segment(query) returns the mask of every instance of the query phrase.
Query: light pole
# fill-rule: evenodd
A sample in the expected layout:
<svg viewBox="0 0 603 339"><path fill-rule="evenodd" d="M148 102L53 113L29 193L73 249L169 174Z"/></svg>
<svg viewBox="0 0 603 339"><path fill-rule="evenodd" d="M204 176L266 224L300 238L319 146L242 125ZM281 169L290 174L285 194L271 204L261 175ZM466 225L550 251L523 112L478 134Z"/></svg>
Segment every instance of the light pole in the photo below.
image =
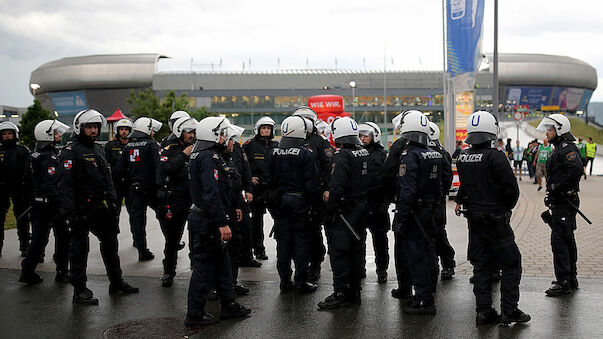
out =
<svg viewBox="0 0 603 339"><path fill-rule="evenodd" d="M36 90L40 88L40 85L36 83L32 83L31 85L30 83L30 88L32 89L34 98L35 99Z"/></svg>
<svg viewBox="0 0 603 339"><path fill-rule="evenodd" d="M351 87L352 91L352 115L354 120L356 120L355 113L355 92L356 84L353 80L349 82L349 86Z"/></svg>

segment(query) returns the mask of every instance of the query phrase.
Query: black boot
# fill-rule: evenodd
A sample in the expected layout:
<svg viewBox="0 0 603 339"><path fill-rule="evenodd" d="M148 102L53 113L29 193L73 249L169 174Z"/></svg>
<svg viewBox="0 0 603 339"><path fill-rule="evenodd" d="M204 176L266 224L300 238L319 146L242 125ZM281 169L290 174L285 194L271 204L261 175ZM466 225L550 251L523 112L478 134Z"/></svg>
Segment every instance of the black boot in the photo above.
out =
<svg viewBox="0 0 603 339"><path fill-rule="evenodd" d="M267 260L269 259L267 255L265 253L255 254L256 259L263 260Z"/></svg>
<svg viewBox="0 0 603 339"><path fill-rule="evenodd" d="M381 284L387 283L388 278L388 274L386 270L378 270L376 271L377 275L377 281L380 285Z"/></svg>
<svg viewBox="0 0 603 339"><path fill-rule="evenodd" d="M219 295L217 291L217 289L213 288L208 291L207 298L209 300L217 300L219 299Z"/></svg>
<svg viewBox="0 0 603 339"><path fill-rule="evenodd" d="M433 301L429 301L416 299L403 308L403 312L408 314L427 315L436 315L436 309L434 305Z"/></svg>
<svg viewBox="0 0 603 339"><path fill-rule="evenodd" d="M501 319L501 317L497 312L497 311L491 308L491 309L487 311L477 312L476 319L476 325L496 324L500 323Z"/></svg>
<svg viewBox="0 0 603 339"><path fill-rule="evenodd" d="M344 293L340 292L335 292L329 296L323 301L318 304L318 308L321 310L335 309L336 308L347 307L351 305L351 303L349 299Z"/></svg>
<svg viewBox="0 0 603 339"><path fill-rule="evenodd" d="M450 267L452 268L443 268L440 274L440 277L442 281L451 280L455 273L454 267Z"/></svg>
<svg viewBox="0 0 603 339"><path fill-rule="evenodd" d="M174 274L165 273L160 280L161 280L161 286L164 287L170 287L173 285L174 279Z"/></svg>
<svg viewBox="0 0 603 339"><path fill-rule="evenodd" d="M233 301L221 305L221 315L220 319L230 319L234 318L247 317L251 313L251 309L244 307Z"/></svg>
<svg viewBox="0 0 603 339"><path fill-rule="evenodd" d="M68 271L57 271L55 277L55 282L68 283L70 282Z"/></svg>
<svg viewBox="0 0 603 339"><path fill-rule="evenodd" d="M236 296L241 296L248 295L250 290L247 288L239 284L235 284L233 288Z"/></svg>
<svg viewBox="0 0 603 339"><path fill-rule="evenodd" d="M512 313L507 313L503 312L501 319L501 323L505 324L516 323L525 323L531 320L531 316L516 308L516 309L511 312Z"/></svg>
<svg viewBox="0 0 603 339"><path fill-rule="evenodd" d="M99 303L98 299L94 297L92 291L87 288L84 288L80 290L76 290L74 293L73 299L73 303L81 304L86 305L98 305Z"/></svg>
<svg viewBox="0 0 603 339"><path fill-rule="evenodd" d="M571 278L569 282L571 289L579 289L579 284L577 278Z"/></svg>
<svg viewBox="0 0 603 339"><path fill-rule="evenodd" d="M308 278L307 278L309 282L316 283L320 279L321 273L321 265L319 264L310 264L309 268L308 269Z"/></svg>
<svg viewBox="0 0 603 339"><path fill-rule="evenodd" d="M123 280L121 282L114 284L110 284L109 289L109 294L129 294L138 293L139 289L135 287L130 286L128 283Z"/></svg>
<svg viewBox="0 0 603 339"><path fill-rule="evenodd" d="M409 289L404 290L399 288L397 289L392 289L391 292L392 297L396 298L397 299L408 299L412 297L412 295Z"/></svg>
<svg viewBox="0 0 603 339"><path fill-rule="evenodd" d="M285 281L280 283L280 293L283 294L288 293L294 290L294 284L290 281Z"/></svg>
<svg viewBox="0 0 603 339"><path fill-rule="evenodd" d="M154 255L148 248L143 248L145 249L139 249L139 261L148 261L154 259L155 256Z"/></svg>
<svg viewBox="0 0 603 339"><path fill-rule="evenodd" d="M43 282L43 278L38 275L37 273L33 272L22 272L22 273L19 279L19 282L25 283L29 285L35 285Z"/></svg>
<svg viewBox="0 0 603 339"><path fill-rule="evenodd" d="M306 294L315 292L318 288L319 287L315 284L307 282L303 283L296 283L294 289L296 294Z"/></svg>
<svg viewBox="0 0 603 339"><path fill-rule="evenodd" d="M553 281L551 287L545 291L546 295L552 297L554 297L562 295L571 293L571 288L570 283L566 280L562 281Z"/></svg>
<svg viewBox="0 0 603 339"><path fill-rule="evenodd" d="M361 291L360 289L354 290L351 289L346 292L346 295L350 303L354 304L361 305Z"/></svg>
<svg viewBox="0 0 603 339"><path fill-rule="evenodd" d="M220 322L209 313L205 312L203 313L187 313L185 321L185 327L197 327L211 325L216 324Z"/></svg>
<svg viewBox="0 0 603 339"><path fill-rule="evenodd" d="M262 263L261 263L256 260L252 258L247 260L239 262L239 267L251 267L258 268L262 266Z"/></svg>

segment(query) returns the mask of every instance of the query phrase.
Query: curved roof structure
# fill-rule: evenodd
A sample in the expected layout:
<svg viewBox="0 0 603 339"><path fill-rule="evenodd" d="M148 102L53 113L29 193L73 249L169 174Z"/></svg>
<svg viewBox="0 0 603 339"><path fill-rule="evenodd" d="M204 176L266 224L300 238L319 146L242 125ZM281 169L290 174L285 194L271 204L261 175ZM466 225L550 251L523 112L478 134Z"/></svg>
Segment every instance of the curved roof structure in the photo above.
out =
<svg viewBox="0 0 603 339"><path fill-rule="evenodd" d="M122 54L118 55L94 55L63 58L43 64L31 73L30 84L39 84L40 88L35 91L39 93L80 89L107 88L129 88L150 87L152 83L152 77L155 72L157 59L165 57L158 54Z"/></svg>
<svg viewBox="0 0 603 339"><path fill-rule="evenodd" d="M585 88L594 90L597 86L597 73L595 68L583 61L571 57L563 56L536 54L499 54L499 83L505 85L520 85L551 86L572 87ZM494 56L491 54L486 54L486 58L490 61Z"/></svg>

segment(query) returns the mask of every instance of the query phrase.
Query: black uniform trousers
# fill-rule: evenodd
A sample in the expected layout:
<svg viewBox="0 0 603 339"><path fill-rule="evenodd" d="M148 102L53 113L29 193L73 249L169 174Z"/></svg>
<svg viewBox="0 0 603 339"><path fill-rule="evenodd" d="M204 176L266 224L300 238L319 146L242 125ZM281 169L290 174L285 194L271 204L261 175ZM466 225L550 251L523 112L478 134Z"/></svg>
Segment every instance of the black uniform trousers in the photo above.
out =
<svg viewBox="0 0 603 339"><path fill-rule="evenodd" d="M167 201L162 202L158 207L157 214L160 224L161 230L165 238L163 266L165 274L175 275L179 247L189 212L192 203L188 192L180 193L173 192Z"/></svg>
<svg viewBox="0 0 603 339"><path fill-rule="evenodd" d="M28 209L28 202L24 193L14 189L11 189L5 186L0 186L0 190L4 191L0 194L0 253L3 247L5 219L10 206L10 200L12 200L13 206L13 213L16 219ZM19 241L19 248L21 252L27 250L30 239L29 218L29 213L25 213L21 218L16 221L17 225L17 233Z"/></svg>
<svg viewBox="0 0 603 339"><path fill-rule="evenodd" d="M281 280L281 284L291 281L292 274L291 263L293 259L295 269L294 283L298 284L307 282L308 268L310 259L311 241L311 234L308 226L306 222L309 204L307 200L303 198L301 194L297 194L283 193L278 212L275 216L274 235L277 245L277 269Z"/></svg>
<svg viewBox="0 0 603 339"><path fill-rule="evenodd" d="M252 243L252 247L256 256L261 254L265 254L264 237L264 220L263 220L267 205L266 201L267 195L267 191L256 186L254 198L250 204L251 214L251 225Z"/></svg>
<svg viewBox="0 0 603 339"><path fill-rule="evenodd" d="M114 182L114 185L116 192L118 211L118 215L121 211L123 201L125 200L126 210L129 211L130 209L130 186L126 184L124 184L120 182Z"/></svg>
<svg viewBox="0 0 603 339"><path fill-rule="evenodd" d="M241 236L240 239L240 261L250 261L253 259L252 242L252 231L250 214L251 212L248 202L243 201L240 205L243 215L242 221L237 224ZM245 200L242 197L241 200Z"/></svg>
<svg viewBox="0 0 603 339"><path fill-rule="evenodd" d="M157 201L156 192L152 191L146 191L143 187L137 188L134 184L130 190L130 206L128 211L129 213L130 226L134 241L134 245L137 249L142 250L147 248L146 232L147 216L147 207L151 207L156 213L157 218L160 219L157 215Z"/></svg>
<svg viewBox="0 0 603 339"><path fill-rule="evenodd" d="M446 229L446 205L444 201L442 205L437 208L436 228L435 239L435 244L438 257L439 256L441 264L443 268L454 268L456 265L454 258L455 256L455 252L448 239Z"/></svg>
<svg viewBox="0 0 603 339"><path fill-rule="evenodd" d="M122 274L118 252L118 243L117 236L119 229L117 218L113 217L109 210L101 202L92 202L81 206L75 211L76 217L70 226L70 247L69 251L70 267L70 280L77 293L86 287L87 278L86 273L89 250L89 233L94 234L98 239L100 243L100 252L111 284L120 284L122 279Z"/></svg>
<svg viewBox="0 0 603 339"><path fill-rule="evenodd" d="M361 291L361 277L363 273L363 245L366 240L366 235L365 220L368 208L366 202L358 202L342 213L360 237L358 241L340 217L337 212L331 216L330 221L326 226L326 233L333 276L334 291L343 293L357 291Z"/></svg>
<svg viewBox="0 0 603 339"><path fill-rule="evenodd" d="M219 293L222 303L228 303L234 300L235 296L233 288L232 268L229 255L221 245L220 236L216 226L207 217L201 216L195 213L190 213L188 219L188 226L190 242L189 246L193 263L193 270L189 286L188 295L188 313L204 313L209 289L215 287Z"/></svg>
<svg viewBox="0 0 603 339"><path fill-rule="evenodd" d="M402 233L398 232L394 232L394 254L396 274L398 283L398 289L402 295L412 295L412 282L409 268L406 260L404 256L404 245ZM394 223L396 222L394 216Z"/></svg>
<svg viewBox="0 0 603 339"><path fill-rule="evenodd" d="M433 302L433 294L436 288L438 273L437 259L435 245L435 215L437 207L431 207L429 208L422 208L418 214L409 218L400 236L402 241L403 246L402 251L410 273L411 280L415 290L415 299L429 302Z"/></svg>
<svg viewBox="0 0 603 339"><path fill-rule="evenodd" d="M577 272L576 264L577 260L577 248L574 233L576 226L576 217L577 211L573 207L566 203L556 203L551 205L552 222L551 223L551 245L553 254L554 270L557 281L571 280L576 278ZM579 207L579 201L575 200L574 204Z"/></svg>
<svg viewBox="0 0 603 339"><path fill-rule="evenodd" d="M323 261L326 253L326 249L322 233L322 227L325 217L325 210L323 202L319 201L314 204L312 208L312 214L308 220L308 229L310 233L310 257L309 261L310 265L318 269Z"/></svg>
<svg viewBox="0 0 603 339"><path fill-rule="evenodd" d="M469 230L468 257L474 268L474 285L473 289L476 299L476 307L478 312L490 310L492 303L492 289L491 280L493 271L499 266L502 270L501 285L501 309L503 313L511 313L517 306L519 298L519 286L522 272L521 263L521 254L516 244L513 231L509 223L510 219L510 213L502 213L498 212L492 213L469 210L467 215Z"/></svg>
<svg viewBox="0 0 603 339"><path fill-rule="evenodd" d="M69 248L69 233L67 225L64 221L64 216L57 214L57 210L54 206L50 206L45 203L35 201L32 205L31 215L32 225L32 238L27 251L27 255L22 264L23 272L32 273L34 272L40 258L44 256L45 249L49 240L50 230L53 229L55 240L55 249L53 258L56 265L56 271L68 272Z"/></svg>
<svg viewBox="0 0 603 339"><path fill-rule="evenodd" d="M371 233L375 257L376 271L387 271L389 264L389 246L387 234L390 228L390 222L389 215L387 211L387 206L373 205L369 203L369 216L367 219L367 227ZM365 252L363 268L366 266L366 243L364 243L364 254Z"/></svg>
<svg viewBox="0 0 603 339"><path fill-rule="evenodd" d="M245 209L248 213L249 209L247 207L242 194L237 194L236 199L240 199L236 205L240 208L243 215L241 222L237 222L236 209L231 211L229 218L232 220L232 226L230 226L232 234L231 238L226 248L230 258L232 270L233 285L237 284L239 270L241 261L250 259L247 257L243 257L243 251L242 247L245 231L249 231L245 222ZM247 216L247 220L249 220L248 215Z"/></svg>

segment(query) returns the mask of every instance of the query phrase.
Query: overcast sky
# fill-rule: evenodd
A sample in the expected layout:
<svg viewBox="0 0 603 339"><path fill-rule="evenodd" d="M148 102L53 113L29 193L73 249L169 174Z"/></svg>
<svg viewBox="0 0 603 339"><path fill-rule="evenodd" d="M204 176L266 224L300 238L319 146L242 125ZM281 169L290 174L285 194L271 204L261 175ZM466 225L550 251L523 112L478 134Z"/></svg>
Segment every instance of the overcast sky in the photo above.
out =
<svg viewBox="0 0 603 339"><path fill-rule="evenodd" d="M442 70L442 23L441 0L412 1L408 0L309 0L299 1L265 0L173 0L151 1L95 0L2 0L0 4L0 105L27 106L33 101L28 89L30 73L43 63L64 57L95 54L136 53L160 53L174 58L173 64L179 61L184 69L193 57L195 70L210 70L208 64L223 62L222 70L241 70L244 63L253 70L276 69L278 59L282 68L306 68L306 58L310 68L335 68L335 59L339 69L383 69L384 53L387 57L387 69L408 70ZM565 55L586 61L598 70L599 82L603 88L603 2L594 0L505 0L499 2L499 53L537 53ZM493 52L493 0L486 0L484 27L483 52ZM594 92L592 101L603 101L603 89Z"/></svg>

